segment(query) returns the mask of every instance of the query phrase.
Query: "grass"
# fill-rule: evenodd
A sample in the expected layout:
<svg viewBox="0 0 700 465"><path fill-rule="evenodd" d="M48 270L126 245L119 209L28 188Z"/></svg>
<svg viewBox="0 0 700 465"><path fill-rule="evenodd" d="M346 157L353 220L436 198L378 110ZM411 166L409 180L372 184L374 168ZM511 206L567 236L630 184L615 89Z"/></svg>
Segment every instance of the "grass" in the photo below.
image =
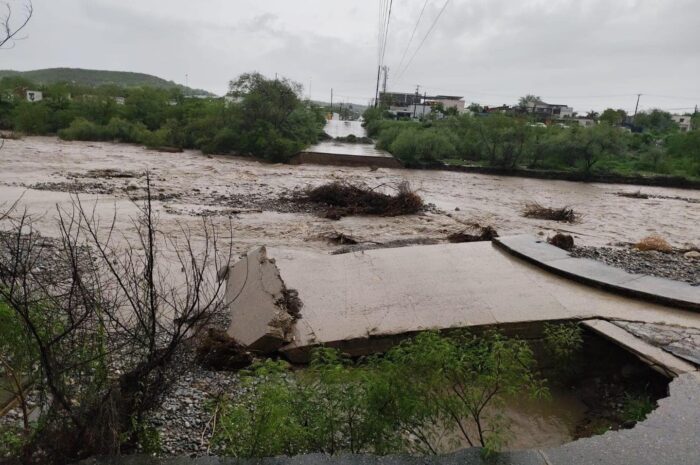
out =
<svg viewBox="0 0 700 465"><path fill-rule="evenodd" d="M308 190L301 196L298 201L311 203L325 209L324 217L331 219L339 219L344 216L361 215L395 216L415 214L424 208L424 203L422 199L416 192L412 190L407 182L400 183L394 195L378 192L379 187L371 188L365 185L358 185L342 182L333 182Z"/></svg>
<svg viewBox="0 0 700 465"><path fill-rule="evenodd" d="M566 206L565 207L557 208L545 207L537 203L531 203L526 206L523 212L523 216L530 218L534 218L555 221L572 223L578 220L579 216L574 210Z"/></svg>

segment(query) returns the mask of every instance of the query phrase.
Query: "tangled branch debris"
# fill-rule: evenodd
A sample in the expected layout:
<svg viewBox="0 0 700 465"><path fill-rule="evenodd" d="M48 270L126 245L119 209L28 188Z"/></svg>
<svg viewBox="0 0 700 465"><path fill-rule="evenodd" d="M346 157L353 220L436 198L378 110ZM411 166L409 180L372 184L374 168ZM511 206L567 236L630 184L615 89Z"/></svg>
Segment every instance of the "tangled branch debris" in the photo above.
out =
<svg viewBox="0 0 700 465"><path fill-rule="evenodd" d="M361 215L395 216L415 214L424 208L424 203L421 197L413 190L407 182L402 182L396 189L396 194L392 195L378 191L379 186L372 189L365 185L358 185L342 182L333 182L308 190L297 198L297 202L314 204L324 210L323 216L329 219L339 219L344 216Z"/></svg>
<svg viewBox="0 0 700 465"><path fill-rule="evenodd" d="M572 223L576 221L580 216L572 209L566 206L565 207L557 208L545 207L537 203L532 203L525 206L523 213L523 217Z"/></svg>

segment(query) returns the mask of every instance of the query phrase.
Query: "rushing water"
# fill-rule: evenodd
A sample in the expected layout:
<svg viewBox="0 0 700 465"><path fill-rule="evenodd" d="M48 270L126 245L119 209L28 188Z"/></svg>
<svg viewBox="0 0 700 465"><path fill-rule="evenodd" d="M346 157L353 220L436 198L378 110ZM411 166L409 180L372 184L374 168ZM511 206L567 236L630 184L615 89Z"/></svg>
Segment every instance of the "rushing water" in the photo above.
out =
<svg viewBox="0 0 700 465"><path fill-rule="evenodd" d="M99 201L98 213L111 217L114 207L118 210L118 228L127 234L133 230L129 217L136 212L124 189L139 179L80 177L92 169L114 169L138 172L149 169L153 172L155 190L167 200L156 202L161 228L170 233L177 234L178 224L199 225L198 210L221 211L222 215L212 217L221 228L228 227L227 208L236 207L235 198L254 197L271 207L234 215L233 233L236 250L243 250L254 244L287 245L326 250L333 248L321 237L330 231L342 232L362 240L377 241L418 237L441 238L472 223L494 226L501 235L525 233L550 234L558 230L573 233L581 245L601 245L635 241L650 234L662 235L675 245L700 244L700 203L692 203L680 198L700 199L698 191L643 186L642 192L666 198L635 199L617 196L618 192L633 192L641 189L633 186L581 183L436 171L357 168L307 165L295 166L261 163L247 159L225 156L205 156L198 152L162 153L132 145L107 143L65 142L49 137L28 137L22 140L8 140L0 153L0 203L14 201L23 195L21 203L34 213L44 214L38 224L48 233L52 233L56 203L66 204L71 199L63 182L91 183L92 190L114 191L100 196L82 194L83 200ZM294 190L334 180L365 182L370 186L395 185L405 179L428 201L444 212L397 218L353 217L331 222L311 214L274 212L275 198ZM582 215L580 222L571 225L521 217L522 207L531 201L550 206L570 206ZM30 189L38 183L49 183L50 190Z"/></svg>

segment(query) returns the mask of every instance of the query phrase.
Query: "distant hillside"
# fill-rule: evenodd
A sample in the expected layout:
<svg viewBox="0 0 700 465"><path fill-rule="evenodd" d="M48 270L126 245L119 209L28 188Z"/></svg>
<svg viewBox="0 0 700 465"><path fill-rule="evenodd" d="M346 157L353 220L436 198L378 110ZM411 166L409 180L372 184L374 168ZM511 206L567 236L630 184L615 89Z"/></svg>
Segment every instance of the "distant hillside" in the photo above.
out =
<svg viewBox="0 0 700 465"><path fill-rule="evenodd" d="M187 95L203 95L214 96L210 92L199 89L193 89L149 74L117 71L92 70L75 68L51 68L21 72L10 70L0 70L0 78L8 76L20 76L38 84L51 84L61 82L65 82L94 87L102 85L115 85L123 87L140 87L145 86L168 89L173 88L179 88Z"/></svg>

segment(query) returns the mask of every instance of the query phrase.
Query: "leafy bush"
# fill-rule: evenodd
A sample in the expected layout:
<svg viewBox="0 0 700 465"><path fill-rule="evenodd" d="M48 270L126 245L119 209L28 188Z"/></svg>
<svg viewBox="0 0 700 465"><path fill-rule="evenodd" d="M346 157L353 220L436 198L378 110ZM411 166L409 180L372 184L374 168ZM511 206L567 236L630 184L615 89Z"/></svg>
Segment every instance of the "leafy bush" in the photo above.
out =
<svg viewBox="0 0 700 465"><path fill-rule="evenodd" d="M507 423L502 414L504 396L525 393L537 397L548 393L534 373L535 363L529 346L521 340L506 338L494 331L477 338L462 330L449 338L428 331L398 345L382 356L374 356L354 363L335 350L323 348L313 351L311 366L303 372L291 372L283 362L264 361L245 374L245 392L235 400L223 399L214 404L219 420L213 441L226 453L238 457L257 457L318 452L333 454L343 452L399 453L437 453L441 451L440 439L445 429L456 431L470 444L482 446L486 454L499 450L506 440Z"/></svg>
<svg viewBox="0 0 700 465"><path fill-rule="evenodd" d="M556 324L550 324L548 323L544 325L544 340L546 349L555 360L560 363L566 363L570 362L572 357L581 349L583 343L582 330L580 326L576 323Z"/></svg>

